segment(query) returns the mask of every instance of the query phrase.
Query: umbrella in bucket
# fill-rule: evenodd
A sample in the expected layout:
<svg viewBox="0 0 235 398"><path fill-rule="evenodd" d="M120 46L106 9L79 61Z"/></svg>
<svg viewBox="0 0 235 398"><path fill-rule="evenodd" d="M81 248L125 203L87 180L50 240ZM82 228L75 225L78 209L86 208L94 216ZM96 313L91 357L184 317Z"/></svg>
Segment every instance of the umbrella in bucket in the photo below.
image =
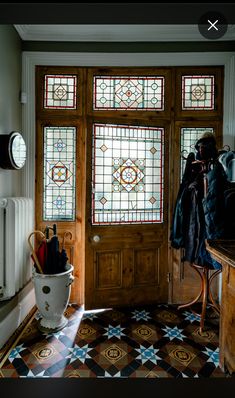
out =
<svg viewBox="0 0 235 398"><path fill-rule="evenodd" d="M58 269L60 268L58 263L59 261L59 242L58 237L56 234L56 224L53 224L53 227L47 226L44 232L46 236L47 240L47 254L45 266L45 274L54 274L62 272ZM53 235L50 239L49 237L49 231L51 230L53 231Z"/></svg>
<svg viewBox="0 0 235 398"><path fill-rule="evenodd" d="M69 231L65 231L63 237L62 246L61 255L61 259L62 265L65 261L66 258L66 263L68 259L67 254L65 248L65 239L69 234L70 238L71 241L72 237L72 233Z"/></svg>
<svg viewBox="0 0 235 398"><path fill-rule="evenodd" d="M54 224L53 227L47 226L44 232L45 236L41 231L35 231L31 233L28 240L32 251L32 257L36 264L36 268L40 273L49 274L54 274L61 273L66 271L66 266L68 259L67 254L64 247L65 237L69 234L72 240L72 235L70 231L65 231L63 238L62 251L59 250L59 241L58 237L56 233L56 224ZM37 250L34 250L30 241L31 236L36 233L40 233L43 238ZM49 231L53 229L53 235L49 240Z"/></svg>
<svg viewBox="0 0 235 398"><path fill-rule="evenodd" d="M46 228L46 237L48 237L48 232L47 228L53 230L53 234L55 234L50 238L52 239L47 239L47 257L45 267L45 273L48 274L54 274L61 273L66 271L66 266L68 259L67 254L64 247L65 237L69 234L71 240L72 236L72 235L70 231L65 231L63 238L62 250L60 251L59 245L60 246L58 237L56 233L56 223L55 225L54 223L53 228L49 227Z"/></svg>

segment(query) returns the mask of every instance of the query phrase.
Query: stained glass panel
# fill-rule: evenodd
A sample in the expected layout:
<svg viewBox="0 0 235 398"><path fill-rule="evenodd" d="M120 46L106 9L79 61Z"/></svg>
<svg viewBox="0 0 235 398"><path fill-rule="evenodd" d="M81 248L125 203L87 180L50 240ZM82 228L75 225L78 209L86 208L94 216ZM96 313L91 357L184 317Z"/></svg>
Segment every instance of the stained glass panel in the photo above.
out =
<svg viewBox="0 0 235 398"><path fill-rule="evenodd" d="M190 152L194 152L196 155L195 145L197 141L202 135L205 132L210 132L214 133L214 129L211 127L204 128L202 127L188 127L186 128L181 128L181 153L184 157L188 158L187 157ZM182 156L181 159L181 178L183 177L183 173L185 168L186 160L184 160Z"/></svg>
<svg viewBox="0 0 235 398"><path fill-rule="evenodd" d="M93 127L93 171L92 182L93 186L92 201L92 218L93 224L113 224L136 223L159 223L163 222L163 184L164 142L164 128L116 125L110 124L95 124Z"/></svg>
<svg viewBox="0 0 235 398"><path fill-rule="evenodd" d="M76 127L44 127L44 187L43 216L43 220L75 220L75 174L76 144Z"/></svg>
<svg viewBox="0 0 235 398"><path fill-rule="evenodd" d="M182 110L214 110L214 76L196 75L198 76L182 76Z"/></svg>
<svg viewBox="0 0 235 398"><path fill-rule="evenodd" d="M102 109L109 110L113 109L118 110L118 109L139 110L164 110L164 77L155 77L143 76L139 77L135 76L117 76L113 77L109 76L94 76L93 110L97 110Z"/></svg>
<svg viewBox="0 0 235 398"><path fill-rule="evenodd" d="M44 86L44 109L76 109L76 97L77 79L77 75L45 75Z"/></svg>

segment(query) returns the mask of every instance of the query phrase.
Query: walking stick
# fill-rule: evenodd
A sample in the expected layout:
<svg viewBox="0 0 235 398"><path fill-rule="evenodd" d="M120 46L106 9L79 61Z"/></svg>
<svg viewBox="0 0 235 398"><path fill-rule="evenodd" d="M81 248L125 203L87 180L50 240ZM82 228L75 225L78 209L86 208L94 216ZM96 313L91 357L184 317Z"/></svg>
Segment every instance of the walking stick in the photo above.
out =
<svg viewBox="0 0 235 398"><path fill-rule="evenodd" d="M37 230L35 231L34 231L29 235L28 240L29 246L30 246L33 258L40 273L43 274L43 271L40 264L35 251L31 243L30 239L33 235L38 234L40 234L43 241L45 238L46 240L45 236L41 231Z"/></svg>

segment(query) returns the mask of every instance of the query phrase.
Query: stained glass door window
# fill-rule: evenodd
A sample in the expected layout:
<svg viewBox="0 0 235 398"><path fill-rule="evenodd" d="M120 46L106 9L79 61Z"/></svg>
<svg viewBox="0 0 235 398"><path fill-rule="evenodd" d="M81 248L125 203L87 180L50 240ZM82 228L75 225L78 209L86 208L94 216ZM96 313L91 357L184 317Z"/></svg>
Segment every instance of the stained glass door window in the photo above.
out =
<svg viewBox="0 0 235 398"><path fill-rule="evenodd" d="M117 109L140 110L157 110L159 111L164 110L164 76L154 76L156 77L144 76L139 77L137 76L94 76L93 110L97 110L101 109L106 110Z"/></svg>
<svg viewBox="0 0 235 398"><path fill-rule="evenodd" d="M183 127L185 128L181 128L181 154L183 155L181 158L181 178L183 177L183 173L185 168L186 161L183 157L187 158L187 157L190 152L194 152L196 154L195 144L202 134L206 132L210 132L214 133L214 131L213 127L205 127L207 128L199 127Z"/></svg>
<svg viewBox="0 0 235 398"><path fill-rule="evenodd" d="M113 224L136 223L159 223L163 222L163 190L164 142L164 129L155 127L131 126L108 124L94 124L93 129L93 179L92 218L93 224Z"/></svg>
<svg viewBox="0 0 235 398"><path fill-rule="evenodd" d="M46 220L75 220L75 174L76 144L76 127L44 127L44 182L43 219Z"/></svg>

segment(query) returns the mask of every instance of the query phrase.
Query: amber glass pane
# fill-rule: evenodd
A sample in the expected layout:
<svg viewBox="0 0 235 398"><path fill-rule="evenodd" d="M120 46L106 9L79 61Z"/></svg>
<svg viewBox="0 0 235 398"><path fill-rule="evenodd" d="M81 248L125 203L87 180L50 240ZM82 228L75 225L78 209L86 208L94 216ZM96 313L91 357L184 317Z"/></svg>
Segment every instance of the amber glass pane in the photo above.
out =
<svg viewBox="0 0 235 398"><path fill-rule="evenodd" d="M160 128L103 124L95 124L93 128L93 175L92 218L93 224L154 223L159 223L163 222L163 164L164 142L164 129Z"/></svg>

